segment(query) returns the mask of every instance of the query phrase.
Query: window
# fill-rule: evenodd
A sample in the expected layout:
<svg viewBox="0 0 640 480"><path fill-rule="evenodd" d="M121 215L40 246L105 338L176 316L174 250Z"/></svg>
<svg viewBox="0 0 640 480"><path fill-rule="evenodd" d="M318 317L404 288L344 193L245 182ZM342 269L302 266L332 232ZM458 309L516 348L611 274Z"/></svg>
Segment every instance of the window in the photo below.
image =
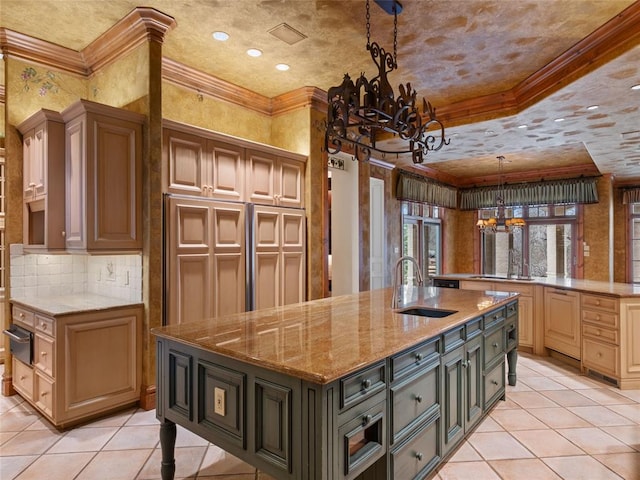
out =
<svg viewBox="0 0 640 480"><path fill-rule="evenodd" d="M402 255L407 255L416 259L424 276L432 276L441 273L441 223L439 207L413 202L402 202L403 235L402 242ZM417 275L414 264L410 262L403 262L402 269L402 284L417 285Z"/></svg>
<svg viewBox="0 0 640 480"><path fill-rule="evenodd" d="M631 283L640 283L640 203L629 203L630 221L630 241L631 263Z"/></svg>
<svg viewBox="0 0 640 480"><path fill-rule="evenodd" d="M575 277L575 234L578 207L574 204L565 205L542 205L519 207L509 207L505 209L507 217L520 217L526 219L526 225L509 233L500 231L492 232L487 231L482 234L482 274L505 276L568 277ZM481 209L478 218L487 218L495 213L494 209Z"/></svg>

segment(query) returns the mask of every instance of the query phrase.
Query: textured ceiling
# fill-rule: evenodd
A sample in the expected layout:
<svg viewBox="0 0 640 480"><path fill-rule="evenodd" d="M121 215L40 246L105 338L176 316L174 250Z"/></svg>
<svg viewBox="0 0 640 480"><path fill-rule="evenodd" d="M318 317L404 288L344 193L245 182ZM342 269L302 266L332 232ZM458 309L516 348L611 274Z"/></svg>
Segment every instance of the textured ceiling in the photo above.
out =
<svg viewBox="0 0 640 480"><path fill-rule="evenodd" d="M340 83L344 74L375 76L375 67L365 47L365 0L150 0L140 3L134 0L0 0L0 24L4 27L80 51L140 4L153 7L175 18L177 27L167 34L163 49L164 56L271 98L307 85L326 89ZM635 2L627 0L401 0L404 9L398 20L398 70L390 78L392 85L411 83L420 97L425 96L437 108L459 101L510 90ZM517 115L484 122L447 128L452 144L427 156L429 166L460 178L496 174L498 154L508 158L505 171L526 171L594 163L601 173L610 173L623 180L640 179L640 135L620 135L640 130L640 91L631 91L630 86L640 83L640 44L595 71L575 81ZM391 51L393 19L371 2L371 38ZM267 31L284 22L308 37L292 46L274 37ZM227 42L215 42L210 35L217 29L231 34ZM244 53L248 47L260 48L265 55L252 59ZM275 63L286 62L292 67L287 73L274 70ZM599 109L587 112L586 107L597 103ZM561 116L565 122L553 121Z"/></svg>

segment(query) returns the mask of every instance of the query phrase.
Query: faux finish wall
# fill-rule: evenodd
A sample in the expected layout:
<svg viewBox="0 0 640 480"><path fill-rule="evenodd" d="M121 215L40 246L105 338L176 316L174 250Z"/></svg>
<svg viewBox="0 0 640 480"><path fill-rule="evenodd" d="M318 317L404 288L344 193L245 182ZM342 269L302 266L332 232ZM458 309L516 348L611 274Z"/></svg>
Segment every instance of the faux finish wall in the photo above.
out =
<svg viewBox="0 0 640 480"><path fill-rule="evenodd" d="M612 179L610 175L605 175L599 179L597 187L599 203L584 206L584 241L590 248L589 256L584 258L584 278L589 280L610 281L610 260L612 263L613 247L613 241L610 230L611 222L613 199Z"/></svg>

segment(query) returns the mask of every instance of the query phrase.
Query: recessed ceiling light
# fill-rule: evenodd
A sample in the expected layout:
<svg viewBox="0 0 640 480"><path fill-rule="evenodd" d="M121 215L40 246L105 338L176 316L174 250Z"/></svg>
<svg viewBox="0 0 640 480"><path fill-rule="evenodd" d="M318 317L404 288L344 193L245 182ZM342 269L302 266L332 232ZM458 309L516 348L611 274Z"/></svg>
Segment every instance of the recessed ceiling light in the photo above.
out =
<svg viewBox="0 0 640 480"><path fill-rule="evenodd" d="M599 106L597 105L592 105L587 107L587 110L594 110L599 108Z"/></svg>
<svg viewBox="0 0 640 480"><path fill-rule="evenodd" d="M640 90L640 84L637 84L633 86L630 88L633 90Z"/></svg>
<svg viewBox="0 0 640 480"><path fill-rule="evenodd" d="M212 37L216 40L221 41L225 41L229 39L229 35L225 32L221 31L215 31L217 32L213 32Z"/></svg>
<svg viewBox="0 0 640 480"><path fill-rule="evenodd" d="M521 124L523 125L520 125L516 128L523 129L527 128L527 125L525 124Z"/></svg>
<svg viewBox="0 0 640 480"><path fill-rule="evenodd" d="M286 64L282 63L280 63L276 65L275 68L280 71L286 71L290 69L290 66Z"/></svg>
<svg viewBox="0 0 640 480"><path fill-rule="evenodd" d="M564 118L557 118L553 121L557 122L561 122L565 120Z"/></svg>
<svg viewBox="0 0 640 480"><path fill-rule="evenodd" d="M249 48L246 53L250 56L253 57L259 57L262 55L262 51L258 49L254 48Z"/></svg>

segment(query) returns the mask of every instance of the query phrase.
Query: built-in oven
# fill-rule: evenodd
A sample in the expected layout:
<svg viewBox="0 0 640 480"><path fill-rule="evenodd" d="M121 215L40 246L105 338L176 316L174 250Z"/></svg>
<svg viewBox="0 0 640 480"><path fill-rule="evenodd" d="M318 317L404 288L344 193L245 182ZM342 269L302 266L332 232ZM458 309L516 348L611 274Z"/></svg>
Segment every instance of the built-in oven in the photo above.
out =
<svg viewBox="0 0 640 480"><path fill-rule="evenodd" d="M25 364L31 365L33 357L32 350L33 352L33 333L15 324L11 324L9 328L4 330L3 333L9 337L10 341L10 351L12 355Z"/></svg>

